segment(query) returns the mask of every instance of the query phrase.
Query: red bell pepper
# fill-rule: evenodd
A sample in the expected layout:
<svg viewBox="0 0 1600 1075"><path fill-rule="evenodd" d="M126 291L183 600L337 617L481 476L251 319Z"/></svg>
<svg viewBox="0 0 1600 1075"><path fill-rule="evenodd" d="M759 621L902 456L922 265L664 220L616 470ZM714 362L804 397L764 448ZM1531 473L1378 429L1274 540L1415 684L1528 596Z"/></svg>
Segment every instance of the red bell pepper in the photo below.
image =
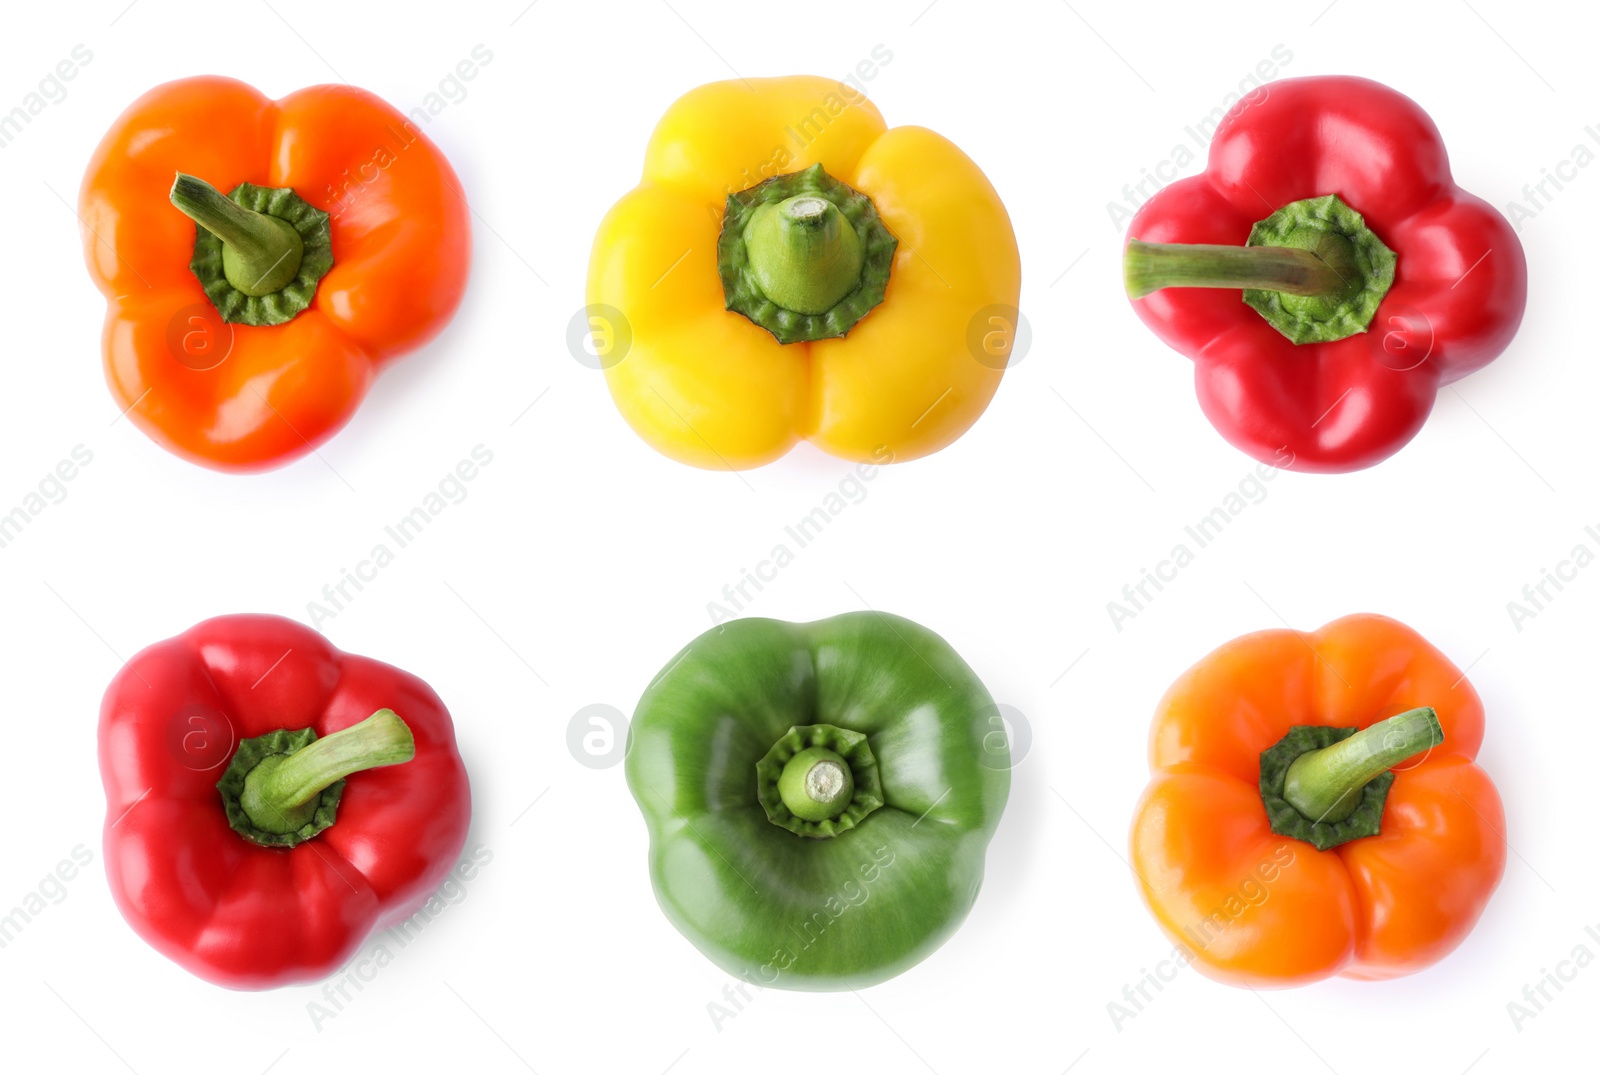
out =
<svg viewBox="0 0 1600 1075"><path fill-rule="evenodd" d="M1374 465L1404 446L1424 424L1439 388L1487 364L1509 346L1526 303L1526 265L1521 245L1507 221L1487 203L1455 186L1438 129L1414 101L1378 83L1352 77L1309 77L1270 83L1239 100L1217 128L1205 173L1169 184L1135 215L1125 255L1125 276L1136 313L1165 343L1192 359L1201 408L1224 438L1259 460L1303 471L1342 472Z"/></svg>
<svg viewBox="0 0 1600 1075"><path fill-rule="evenodd" d="M259 989L325 977L343 965L371 932L409 916L442 883L464 846L470 813L470 792L447 709L426 683L398 669L334 649L318 633L289 620L260 614L217 617L140 652L115 676L104 697L99 724L99 761L108 802L103 851L113 896L126 920L152 946L194 974L230 988Z"/></svg>

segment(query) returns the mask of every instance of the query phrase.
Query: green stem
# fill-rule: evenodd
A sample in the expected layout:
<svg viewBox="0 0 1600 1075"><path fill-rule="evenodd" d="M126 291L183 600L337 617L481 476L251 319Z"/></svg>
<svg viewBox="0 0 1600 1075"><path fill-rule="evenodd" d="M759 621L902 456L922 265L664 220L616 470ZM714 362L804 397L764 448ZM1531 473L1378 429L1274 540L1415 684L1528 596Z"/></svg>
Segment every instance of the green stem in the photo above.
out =
<svg viewBox="0 0 1600 1075"><path fill-rule="evenodd" d="M1390 717L1332 745L1299 755L1288 767L1282 797L1304 817L1314 822L1338 823L1351 816L1359 803L1366 785L1396 765L1444 742L1442 728L1433 707L1421 707Z"/></svg>
<svg viewBox="0 0 1600 1075"><path fill-rule="evenodd" d="M1394 281L1396 257L1354 209L1332 194L1291 202L1252 226L1245 246L1149 243L1134 238L1127 245L1124 262L1125 285L1135 301L1166 287L1240 289L1242 301L1294 344L1334 342L1366 331Z"/></svg>
<svg viewBox="0 0 1600 1075"><path fill-rule="evenodd" d="M751 269L763 293L778 306L802 314L823 314L832 308L859 283L865 258L857 231L832 202L816 194L805 193L757 208L743 232Z"/></svg>
<svg viewBox="0 0 1600 1075"><path fill-rule="evenodd" d="M785 806L798 817L807 821L820 821L837 817L850 805L854 792L854 780L848 763L835 752L824 747L814 746L801 751L786 762L778 779L778 790Z"/></svg>
<svg viewBox="0 0 1600 1075"><path fill-rule="evenodd" d="M293 225L277 217L244 209L202 179L178 172L169 196L172 204L197 224L218 237L223 242L223 270L228 284L251 298L277 293L294 280L299 272L304 254L304 241Z"/></svg>
<svg viewBox="0 0 1600 1075"><path fill-rule="evenodd" d="M240 803L252 826L271 834L293 833L310 822L325 789L352 774L363 770L407 762L415 756L415 743L408 726L391 710L383 708L358 724L321 738L292 753L267 756L245 776Z"/></svg>
<svg viewBox="0 0 1600 1075"><path fill-rule="evenodd" d="M1321 295L1336 297L1344 295L1349 281L1316 251L1289 247L1149 243L1135 239L1128 243L1124 259L1124 277L1128 295L1136 300L1166 287L1261 289L1302 296Z"/></svg>

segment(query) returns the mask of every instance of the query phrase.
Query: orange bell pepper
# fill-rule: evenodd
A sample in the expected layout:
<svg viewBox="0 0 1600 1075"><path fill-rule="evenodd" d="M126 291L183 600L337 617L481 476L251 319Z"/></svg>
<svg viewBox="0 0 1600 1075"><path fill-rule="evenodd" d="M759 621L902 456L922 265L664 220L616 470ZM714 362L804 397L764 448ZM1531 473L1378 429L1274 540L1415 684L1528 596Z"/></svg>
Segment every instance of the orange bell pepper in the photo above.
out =
<svg viewBox="0 0 1600 1075"><path fill-rule="evenodd" d="M1136 810L1130 839L1131 862L1143 895L1161 927L1202 973L1224 983L1255 988L1293 986L1333 976L1381 980L1422 970L1452 951L1473 927L1503 875L1506 850L1502 804L1488 776L1474 763L1485 730L1482 703L1458 668L1410 628L1380 615L1352 615L1309 633L1275 629L1246 635L1219 648L1180 677L1160 703L1150 733L1151 780Z"/></svg>
<svg viewBox="0 0 1600 1075"><path fill-rule="evenodd" d="M159 85L130 106L105 134L88 167L80 195L84 250L90 273L109 303L102 341L106 376L117 406L154 441L186 459L221 470L247 471L273 468L313 450L349 420L379 368L438 334L457 308L465 287L470 250L469 212L459 181L441 152L396 110L367 91L340 85L313 86L274 102L240 81L199 76Z"/></svg>

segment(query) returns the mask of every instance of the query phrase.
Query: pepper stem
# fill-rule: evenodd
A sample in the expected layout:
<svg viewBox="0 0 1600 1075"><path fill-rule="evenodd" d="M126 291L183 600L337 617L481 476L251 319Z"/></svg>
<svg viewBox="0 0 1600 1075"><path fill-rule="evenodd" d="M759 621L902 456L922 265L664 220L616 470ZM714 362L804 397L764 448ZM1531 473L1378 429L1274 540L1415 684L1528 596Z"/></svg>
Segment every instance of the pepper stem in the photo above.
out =
<svg viewBox="0 0 1600 1075"><path fill-rule="evenodd" d="M1313 250L1287 247L1149 243L1135 239L1129 241L1124 258L1124 278L1128 295L1135 300L1167 287L1262 289L1303 296L1344 294L1349 284L1330 262Z"/></svg>
<svg viewBox="0 0 1600 1075"><path fill-rule="evenodd" d="M1133 238L1127 245L1124 262L1125 287L1135 301L1166 287L1240 289L1242 301L1294 344L1334 342L1366 331L1394 280L1396 257L1354 209L1332 194L1289 203L1252 227L1245 246L1149 243Z"/></svg>
<svg viewBox="0 0 1600 1075"><path fill-rule="evenodd" d="M355 772L410 761L415 755L414 737L405 723L391 709L382 709L355 725L316 740L291 754L274 754L262 759L245 777L239 802L252 825L266 833L290 834L310 823L325 789Z"/></svg>
<svg viewBox="0 0 1600 1075"><path fill-rule="evenodd" d="M802 314L824 314L856 287L861 278L864 259L861 241L854 227L831 201L816 194L805 193L759 207L753 214L743 233L751 269L762 292L779 307Z"/></svg>
<svg viewBox="0 0 1600 1075"><path fill-rule="evenodd" d="M169 198L175 207L223 242L223 273L232 287L248 296L258 297L278 292L294 280L299 272L304 254L304 242L298 231L287 221L271 215L244 209L208 183L192 175L177 173Z"/></svg>
<svg viewBox="0 0 1600 1075"><path fill-rule="evenodd" d="M1420 707L1393 716L1327 747L1301 754L1288 767L1282 796L1299 813L1313 822L1337 823L1349 817L1357 807L1367 784L1394 766L1443 742L1443 730L1433 707Z"/></svg>
<svg viewBox="0 0 1600 1075"><path fill-rule="evenodd" d="M778 790L785 806L796 816L807 821L820 821L837 817L850 805L855 789L854 780L848 763L835 752L824 747L814 746L801 751L785 763L778 780Z"/></svg>

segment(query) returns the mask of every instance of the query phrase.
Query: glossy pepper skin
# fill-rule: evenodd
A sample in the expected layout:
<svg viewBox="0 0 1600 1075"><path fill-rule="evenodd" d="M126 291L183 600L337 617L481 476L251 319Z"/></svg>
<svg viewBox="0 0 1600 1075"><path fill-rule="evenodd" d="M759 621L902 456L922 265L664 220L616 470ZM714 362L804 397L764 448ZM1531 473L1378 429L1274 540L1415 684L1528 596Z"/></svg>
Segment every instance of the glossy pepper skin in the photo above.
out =
<svg viewBox="0 0 1600 1075"><path fill-rule="evenodd" d="M1427 114L1407 97L1374 81L1349 77L1308 77L1271 82L1237 102L1217 128L1205 173L1173 182L1145 203L1130 225L1129 238L1155 243L1244 245L1254 223L1293 201L1337 194L1396 255L1394 281L1365 332L1335 342L1293 344L1242 301L1237 289L1173 286L1133 301L1137 314L1165 343L1193 360L1196 390L1205 416L1229 442L1259 460L1311 472L1345 472L1374 465L1403 447L1422 428L1439 389L1486 365L1507 347L1520 324L1526 301L1526 263L1520 242L1508 222L1490 205L1456 186L1440 134Z"/></svg>
<svg viewBox="0 0 1600 1075"><path fill-rule="evenodd" d="M1132 865L1146 902L1168 938L1188 949L1201 972L1223 983L1254 988L1293 987L1333 976L1383 980L1423 970L1451 952L1471 931L1503 875L1506 851L1504 814L1496 788L1474 761L1484 734L1484 712L1476 692L1452 663L1411 629L1387 617L1363 614L1341 618L1314 632L1269 630L1243 636L1217 649L1183 675L1160 702L1149 737L1152 778L1135 812L1130 843ZM1443 730L1443 744L1396 767L1378 835L1355 839L1326 851L1271 831L1259 789L1260 755L1297 724L1362 728L1416 706L1433 706Z"/></svg>
<svg viewBox="0 0 1600 1075"><path fill-rule="evenodd" d="M993 186L975 164L947 139L920 127L887 128L875 105L852 88L829 79L800 76L715 82L690 91L668 109L648 143L642 181L607 213L593 243L588 280L589 314L614 402L635 432L666 456L705 469L746 469L776 460L804 438L830 454L858 461L908 461L951 444L979 418L996 390L1010 353L1020 284L1020 261L1009 217ZM820 163L828 174L868 196L897 241L884 300L841 337L782 344L771 333L729 309L718 267L719 234L728 198L776 175L796 173Z"/></svg>
<svg viewBox="0 0 1600 1075"><path fill-rule="evenodd" d="M350 419L379 369L434 337L451 318L465 290L470 252L470 221L459 181L441 152L400 113L370 92L343 85L312 86L275 102L233 79L205 76L159 85L131 105L107 132L88 166L80 196L84 251L90 274L109 302L102 340L106 377L118 409L161 446L197 464L226 471L257 471L282 465L320 446ZM282 325L224 324L191 269L197 225L168 202L176 172L195 174L226 193L241 183L290 189L331 216L334 267L319 282L312 306Z"/></svg>
<svg viewBox="0 0 1600 1075"><path fill-rule="evenodd" d="M996 707L977 676L938 636L907 619L861 611L807 624L743 618L712 629L687 645L645 690L631 726L626 778L650 830L650 874L660 907L683 935L719 966L756 986L837 991L882 982L921 961L949 937L969 911L982 881L986 847L998 824L1009 790L1009 751ZM864 734L876 758L884 803L844 832L807 837L776 824L759 799L756 766L787 730L821 723Z"/></svg>
<svg viewBox="0 0 1600 1075"><path fill-rule="evenodd" d="M108 879L119 910L136 932L161 953L207 981L237 989L261 989L323 978L341 968L372 932L411 915L440 884L461 855L470 816L470 793L449 713L426 683L396 668L334 649L316 632L286 619L262 615L232 615L211 619L140 652L120 670L104 695L99 726L99 761L107 799L104 851ZM401 715L415 738L415 755L409 762L354 773L347 779L333 825L294 848L258 846L231 829L217 785L240 742L280 728L312 728L325 737L386 707Z"/></svg>

